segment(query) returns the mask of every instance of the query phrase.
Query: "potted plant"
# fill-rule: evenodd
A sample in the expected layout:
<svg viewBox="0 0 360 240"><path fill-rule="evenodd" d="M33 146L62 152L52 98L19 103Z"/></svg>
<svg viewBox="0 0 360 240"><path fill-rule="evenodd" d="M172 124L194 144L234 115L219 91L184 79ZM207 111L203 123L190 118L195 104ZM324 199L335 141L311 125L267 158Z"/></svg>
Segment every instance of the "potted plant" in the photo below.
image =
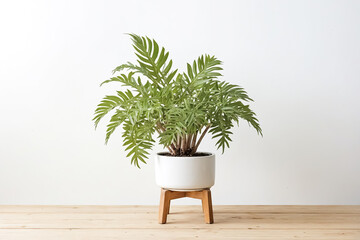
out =
<svg viewBox="0 0 360 240"><path fill-rule="evenodd" d="M248 122L250 126L254 127L258 134L263 135L255 114L245 102L253 101L241 87L218 79L221 75L221 62L216 57L204 54L187 66L187 72L180 73L172 68L173 61L169 59L169 53L154 40L134 34L130 34L137 59L137 63L128 62L115 68L113 72L119 74L101 83L118 82L124 87L122 91L117 91L115 95L105 96L96 109L94 120L96 126L103 117L109 113L113 113L107 128L105 142L107 143L110 137L118 126L122 128L123 145L128 152L127 157L131 157L131 163L138 167L140 162L145 163L151 149L155 143L154 135L159 139L159 143L169 151L156 154L156 181L159 186L166 189L189 190L209 188L214 184L215 172L215 154L204 152L198 152L199 146L207 133L217 140L216 146L224 151L229 146L231 129L241 118Z"/></svg>

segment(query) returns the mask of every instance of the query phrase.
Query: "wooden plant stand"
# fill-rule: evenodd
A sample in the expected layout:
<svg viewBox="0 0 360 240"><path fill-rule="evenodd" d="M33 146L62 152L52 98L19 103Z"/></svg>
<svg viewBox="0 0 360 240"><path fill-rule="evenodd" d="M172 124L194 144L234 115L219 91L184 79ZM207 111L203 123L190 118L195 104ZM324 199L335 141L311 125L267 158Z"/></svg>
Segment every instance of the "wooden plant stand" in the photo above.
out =
<svg viewBox="0 0 360 240"><path fill-rule="evenodd" d="M211 193L210 189L204 189L196 191L176 191L164 189L162 187L161 192L160 202L159 209L159 223L161 224L165 224L167 220L167 215L169 214L170 208L170 200L186 197L194 198L203 200L202 201L202 206L206 223L211 224L214 222L213 215L211 195Z"/></svg>

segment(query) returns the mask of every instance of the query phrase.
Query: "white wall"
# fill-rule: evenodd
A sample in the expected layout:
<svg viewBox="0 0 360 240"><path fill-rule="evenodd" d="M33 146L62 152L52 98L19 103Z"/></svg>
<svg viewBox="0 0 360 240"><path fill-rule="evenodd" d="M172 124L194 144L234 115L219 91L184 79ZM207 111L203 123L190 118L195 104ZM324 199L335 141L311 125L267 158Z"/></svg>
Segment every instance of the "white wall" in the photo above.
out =
<svg viewBox="0 0 360 240"><path fill-rule="evenodd" d="M360 204L360 27L360 1L189 1L26 1L19 1L4 1L0 3L0 76L1 84L0 107L0 204L158 204L159 188L155 185L153 160L139 170L131 165L123 150L119 133L114 135L108 146L104 145L105 122L95 131L91 120L97 103L105 94L114 92L119 86L114 84L99 88L99 83L111 76L111 70L121 63L135 59L126 33L144 34L154 38L168 49L177 66L184 70L185 63L203 53L213 54L224 61L224 79L243 86L256 101L253 107L261 122L265 137L260 137L244 123L235 130L231 148L222 155L215 148L211 139L207 138L201 148L217 153L217 182L213 189L213 204ZM198 202L184 199L177 202L183 204ZM158 146L154 152L162 149Z"/></svg>

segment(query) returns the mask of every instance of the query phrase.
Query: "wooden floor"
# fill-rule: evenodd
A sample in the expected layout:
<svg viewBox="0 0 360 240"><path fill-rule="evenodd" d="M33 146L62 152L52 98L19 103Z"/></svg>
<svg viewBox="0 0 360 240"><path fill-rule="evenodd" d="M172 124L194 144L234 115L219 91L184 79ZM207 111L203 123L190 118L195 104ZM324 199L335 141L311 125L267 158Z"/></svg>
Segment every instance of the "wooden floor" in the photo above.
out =
<svg viewBox="0 0 360 240"><path fill-rule="evenodd" d="M360 240L360 206L247 206L214 206L214 224L205 224L202 212L201 206L172 206L168 218L168 223L163 225L158 224L158 206L6 206L0 205L0 240L97 240L140 239L144 240L153 239L159 240L164 239L202 239L209 240L214 239L218 240L229 239L272 239L276 240L287 239L306 239L341 240L345 239Z"/></svg>

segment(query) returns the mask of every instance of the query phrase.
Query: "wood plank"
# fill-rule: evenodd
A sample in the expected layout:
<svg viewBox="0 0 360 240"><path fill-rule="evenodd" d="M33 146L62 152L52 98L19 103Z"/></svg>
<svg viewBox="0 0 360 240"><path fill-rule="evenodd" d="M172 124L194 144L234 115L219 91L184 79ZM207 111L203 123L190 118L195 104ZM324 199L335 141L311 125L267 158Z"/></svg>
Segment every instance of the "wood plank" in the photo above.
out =
<svg viewBox="0 0 360 240"><path fill-rule="evenodd" d="M0 205L0 213L46 213L124 213L141 214L145 212L148 213L157 213L159 209L155 206L137 205L132 206L116 205L48 205ZM213 205L214 212L231 213L236 209L236 212L251 213L269 213L274 214L287 213L318 214L316 213L327 214L334 214L338 213L345 214L360 214L360 205ZM201 210L201 204L194 206L181 206L174 204L177 200L174 200L172 205L175 211L190 213L197 213L200 208Z"/></svg>
<svg viewBox="0 0 360 240"><path fill-rule="evenodd" d="M200 206L180 206L174 205L171 212L168 216L168 223L164 225L157 223L158 206L6 206L2 205L0 209L0 240L11 240L89 240L105 239L109 240L130 239L207 239L262 239L273 240L292 239L349 240L360 240L360 206L214 206L215 223L211 225L203 223L204 215Z"/></svg>
<svg viewBox="0 0 360 240"><path fill-rule="evenodd" d="M114 228L131 229L138 228L139 224L143 228L159 228L162 226L157 223L157 213L132 214L126 213L101 214L95 213L84 213L80 214L76 213L28 213L24 214L18 213L7 213L5 214L0 214L0 229L11 228ZM314 229L318 228L325 229L360 229L360 215L350 214L263 214L255 213L250 214L236 213L215 213L217 228L225 229L230 228L245 229L250 228L257 229L261 228L268 229L284 229L288 228L295 229ZM189 214L181 212L169 213L167 223L164 228L170 228L175 225L182 228L211 228L211 226L204 224L203 220L204 216L200 209L197 214L193 213Z"/></svg>
<svg viewBox="0 0 360 240"><path fill-rule="evenodd" d="M168 229L164 230L154 229L70 229L0 229L0 239L9 240L96 240L104 239L109 240L137 239L140 240L166 240L170 239L173 240L196 239L219 240L233 239L244 240L288 240L292 239L311 240L356 240L360 239L360 230L313 230L309 229L297 230L269 230L229 229L216 229L216 224L213 224L214 229Z"/></svg>

